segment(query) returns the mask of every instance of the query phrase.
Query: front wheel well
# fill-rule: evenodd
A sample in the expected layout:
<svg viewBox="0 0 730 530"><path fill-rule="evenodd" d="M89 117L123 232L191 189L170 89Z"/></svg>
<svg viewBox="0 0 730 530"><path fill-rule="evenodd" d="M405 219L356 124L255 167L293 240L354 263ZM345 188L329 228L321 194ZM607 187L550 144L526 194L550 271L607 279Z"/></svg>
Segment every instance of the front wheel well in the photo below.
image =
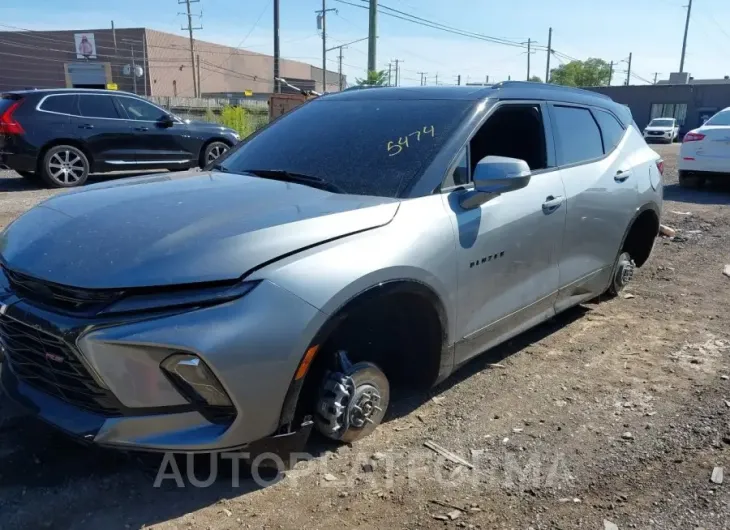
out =
<svg viewBox="0 0 730 530"><path fill-rule="evenodd" d="M214 142L221 142L231 147L233 146L233 143L225 138L221 137L214 137L205 141L201 147L199 154L199 163L200 167L205 167L205 152L208 146Z"/></svg>
<svg viewBox="0 0 730 530"><path fill-rule="evenodd" d="M641 267L648 259L651 253L655 239L659 231L659 218L656 212L650 208L640 213L633 222L624 241L622 248L622 252L628 252L633 259L637 267Z"/></svg>
<svg viewBox="0 0 730 530"><path fill-rule="evenodd" d="M328 369L337 369L336 352L345 350L351 363L366 361L374 363L382 369L394 389L409 387L425 388L434 383L438 377L445 343L445 326L444 317L440 307L432 298L417 290L395 288L376 296L364 296L347 305L332 318L314 341L321 346L305 378L296 401L296 420L300 419L314 411L321 381Z"/></svg>

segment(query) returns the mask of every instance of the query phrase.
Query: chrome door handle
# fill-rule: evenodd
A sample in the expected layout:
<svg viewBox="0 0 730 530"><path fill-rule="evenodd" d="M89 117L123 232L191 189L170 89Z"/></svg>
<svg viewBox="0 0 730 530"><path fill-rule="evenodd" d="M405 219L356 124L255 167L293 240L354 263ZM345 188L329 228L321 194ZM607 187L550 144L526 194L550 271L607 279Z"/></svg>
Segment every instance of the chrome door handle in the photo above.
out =
<svg viewBox="0 0 730 530"><path fill-rule="evenodd" d="M140 131L149 131L149 128L147 127L136 127L135 130Z"/></svg>
<svg viewBox="0 0 730 530"><path fill-rule="evenodd" d="M92 129L95 127L91 124L84 124L77 126L82 129Z"/></svg>
<svg viewBox="0 0 730 530"><path fill-rule="evenodd" d="M564 202L565 198L562 196L558 196L556 197L551 195L546 198L544 203L542 204L542 208L545 213L550 213L554 211Z"/></svg>
<svg viewBox="0 0 730 530"><path fill-rule="evenodd" d="M619 170L614 177L615 182L623 182L627 180L631 175L631 171L623 171Z"/></svg>

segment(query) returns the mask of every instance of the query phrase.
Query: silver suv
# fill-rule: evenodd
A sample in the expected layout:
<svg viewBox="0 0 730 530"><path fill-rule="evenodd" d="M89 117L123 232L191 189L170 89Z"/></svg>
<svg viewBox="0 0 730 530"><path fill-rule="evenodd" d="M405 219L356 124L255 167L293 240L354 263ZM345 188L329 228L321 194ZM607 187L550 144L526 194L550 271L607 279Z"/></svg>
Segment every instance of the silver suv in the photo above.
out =
<svg viewBox="0 0 730 530"><path fill-rule="evenodd" d="M367 435L383 420L395 385L430 385L442 380L471 358L570 307L603 294L616 294L648 259L658 231L662 200L662 162L644 141L627 108L595 93L540 84L508 82L490 87L378 88L323 96L301 106L239 144L204 172L164 174L99 184L55 196L22 215L0 236L0 337L5 356L1 383L9 397L64 431L105 446L143 450L208 451L301 442L313 426L332 439L351 442Z"/></svg>

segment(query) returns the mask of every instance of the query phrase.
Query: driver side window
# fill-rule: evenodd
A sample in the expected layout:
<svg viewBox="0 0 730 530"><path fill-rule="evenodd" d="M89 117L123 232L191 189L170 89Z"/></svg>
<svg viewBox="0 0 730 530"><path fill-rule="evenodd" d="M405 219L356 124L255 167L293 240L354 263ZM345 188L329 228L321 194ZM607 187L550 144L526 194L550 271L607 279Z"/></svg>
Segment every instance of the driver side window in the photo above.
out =
<svg viewBox="0 0 730 530"><path fill-rule="evenodd" d="M463 148L456 166L443 182L442 189L466 185L471 182L474 170L478 162L487 156L501 156L524 160L533 171L547 168L548 162L546 137L540 104L521 103L502 105L495 111L470 140L468 147Z"/></svg>
<svg viewBox="0 0 730 530"><path fill-rule="evenodd" d="M159 121L165 114L161 109L149 103L135 98L125 97L117 97L117 100L126 113L129 120L144 121Z"/></svg>

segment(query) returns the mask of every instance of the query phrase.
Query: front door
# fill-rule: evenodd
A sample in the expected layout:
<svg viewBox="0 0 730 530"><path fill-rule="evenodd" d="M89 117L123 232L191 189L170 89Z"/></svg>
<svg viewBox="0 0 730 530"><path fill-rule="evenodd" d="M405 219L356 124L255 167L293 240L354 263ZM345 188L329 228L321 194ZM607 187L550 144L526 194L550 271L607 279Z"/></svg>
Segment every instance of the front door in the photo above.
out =
<svg viewBox="0 0 730 530"><path fill-rule="evenodd" d="M566 212L563 200L565 194L560 173L552 168L553 163L544 121L544 107L540 104L521 103L500 105L469 142L448 184L453 188L444 192L444 201L453 214L453 224L457 240L458 294L456 363L461 362L551 316L559 282L558 253L562 241ZM527 187L498 196L474 208L467 209L460 206L460 198L473 187L471 175L478 160L488 155L509 156L527 161L533 174Z"/></svg>
<svg viewBox="0 0 730 530"><path fill-rule="evenodd" d="M162 109L139 98L123 96L116 96L117 101L132 125L135 135L134 143L137 163L142 167L173 167L177 165L184 167L197 164L199 153L195 150L202 144L192 138L185 124L176 120L171 124L166 124L161 120L167 113Z"/></svg>

